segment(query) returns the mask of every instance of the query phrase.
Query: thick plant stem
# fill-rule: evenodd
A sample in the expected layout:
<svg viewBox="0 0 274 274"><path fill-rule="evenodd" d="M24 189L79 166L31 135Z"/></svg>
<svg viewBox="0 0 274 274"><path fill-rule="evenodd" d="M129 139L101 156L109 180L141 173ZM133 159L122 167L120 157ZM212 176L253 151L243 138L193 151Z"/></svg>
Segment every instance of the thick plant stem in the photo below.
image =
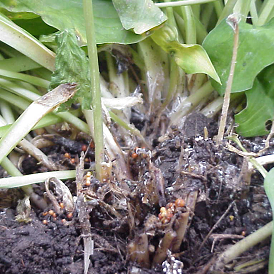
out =
<svg viewBox="0 0 274 274"><path fill-rule="evenodd" d="M230 102L230 95L232 87L235 68L237 56L238 47L239 39L239 31L238 22L236 17L231 17L231 19L228 18L228 23L231 24L234 31L234 40L232 57L230 71L227 82L227 84L224 97L224 101L222 109L221 117L219 127L217 138L217 144L219 144L222 142L224 134L226 123L228 110Z"/></svg>
<svg viewBox="0 0 274 274"><path fill-rule="evenodd" d="M90 69L92 96L92 105L94 113L94 133L95 151L96 173L97 178L101 181L102 179L102 163L104 159L103 127L101 99L100 84L100 80L98 60L97 49L96 45L94 24L93 7L92 0L83 0L83 6L85 22L88 47L88 51L89 59Z"/></svg>
<svg viewBox="0 0 274 274"><path fill-rule="evenodd" d="M227 249L226 251L219 255L217 261L213 267L213 269L221 269L225 265L231 261L250 248L263 241L270 236L271 236L273 227L273 221L272 221L252 234L248 236L234 245Z"/></svg>
<svg viewBox="0 0 274 274"><path fill-rule="evenodd" d="M180 8L182 13L185 24L186 33L186 37L185 39L187 44L196 44L196 27L194 17L192 10L192 8L188 6L183 6Z"/></svg>

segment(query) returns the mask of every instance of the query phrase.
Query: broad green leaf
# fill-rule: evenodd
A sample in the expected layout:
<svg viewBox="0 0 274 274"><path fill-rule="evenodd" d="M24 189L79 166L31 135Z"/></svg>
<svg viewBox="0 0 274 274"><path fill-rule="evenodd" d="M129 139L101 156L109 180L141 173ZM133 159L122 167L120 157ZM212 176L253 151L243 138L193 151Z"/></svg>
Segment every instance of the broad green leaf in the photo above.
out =
<svg viewBox="0 0 274 274"><path fill-rule="evenodd" d="M47 35L57 31L56 29L48 25L42 20L40 16L30 19L22 19L14 20L14 24L15 23L22 28L33 35L39 38L40 35L42 34Z"/></svg>
<svg viewBox="0 0 274 274"><path fill-rule="evenodd" d="M130 0L132 1L124 0L112 0L114 6L120 18L123 27L127 30L133 29L134 33L140 34L144 33L155 27L156 27L166 21L167 19L166 15L156 6L154 4L152 0Z"/></svg>
<svg viewBox="0 0 274 274"><path fill-rule="evenodd" d="M0 0L0 8L4 8L11 12L32 12L41 16L44 21L49 25L59 30L70 29L75 29L84 43L86 43L86 37L83 11L82 0L15 0ZM118 15L111 1L109 0L93 0L95 20L96 41L98 44L105 43L117 43L126 44L139 42L145 38L145 35L138 35L124 29L121 23Z"/></svg>
<svg viewBox="0 0 274 274"><path fill-rule="evenodd" d="M274 18L269 23L261 27L256 27L241 21L239 27L239 44L236 64L231 93L248 90L252 87L254 80L258 73L271 64L274 63L274 56L273 52L274 44ZM203 46L207 52L217 72L221 79L222 85L212 81L213 86L221 95L224 94L229 73L231 61L234 33L231 27L223 20L215 29L211 31L204 41Z"/></svg>
<svg viewBox="0 0 274 274"><path fill-rule="evenodd" d="M236 130L241 135L247 137L263 135L267 134L268 132L265 127L266 122L274 118L274 81L273 77L274 73L274 66L272 65L262 71L255 80L252 89L245 92L247 99L247 105L245 109L235 116L235 122L239 125Z"/></svg>
<svg viewBox="0 0 274 274"><path fill-rule="evenodd" d="M163 27L155 31L152 36L151 36L155 43L162 47L162 49L174 56L175 61L185 72L190 74L199 73L203 73L207 74L211 77L216 81L219 82L220 80L206 52L201 45L193 44L182 44L178 42L177 35L177 31L170 26L166 24Z"/></svg>
<svg viewBox="0 0 274 274"><path fill-rule="evenodd" d="M74 30L63 30L57 37L57 42L58 46L56 54L55 70L52 76L51 81L50 89L54 88L61 84L68 83L72 83L76 82L78 85L78 90L76 94L72 100L75 100L77 97L81 102L82 108L86 109L90 108L91 101L90 82L90 76L88 62L86 55L79 45ZM70 103L71 105L71 100L66 104ZM65 106L62 106L63 111Z"/></svg>

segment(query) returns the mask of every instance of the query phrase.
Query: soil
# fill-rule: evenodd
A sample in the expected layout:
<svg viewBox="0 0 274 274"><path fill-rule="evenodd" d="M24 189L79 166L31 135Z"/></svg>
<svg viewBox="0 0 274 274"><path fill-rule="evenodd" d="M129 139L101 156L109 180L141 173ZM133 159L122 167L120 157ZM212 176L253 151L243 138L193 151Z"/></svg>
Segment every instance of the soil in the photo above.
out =
<svg viewBox="0 0 274 274"><path fill-rule="evenodd" d="M42 209L32 204L29 222L19 222L15 219L17 200L25 196L18 190L10 190L2 195L0 218L0 273L41 273L84 273L84 250L88 250L88 242L93 244L88 273L145 273L267 273L270 239L265 241L250 249L221 269L214 269L214 261L222 251L263 226L272 220L271 209L263 187L263 179L258 172L248 173L243 157L226 149L226 141L218 148L212 139L216 132L216 123L196 113L188 117L183 130L174 129L171 133L155 140L153 149L133 148L128 151L127 162L132 178L120 182L113 173L103 184L99 182L90 174L83 176L79 168L77 182L69 180L65 182L74 197L75 206L72 213L60 203L59 213L47 195L48 206ZM44 148L45 153L63 168L71 168L84 161L78 158L85 141L79 140L72 142L55 137L50 139L55 145ZM21 166L25 174L46 170L32 158L26 156ZM255 153L264 147L264 138L241 139L246 149ZM38 184L33 187L36 194L43 198L46 191L44 184ZM89 168L94 156L91 148L84 168ZM209 136L204 137L204 125L208 128ZM51 183L52 193L60 200ZM270 148L264 154L272 153ZM64 155L70 152L70 158ZM184 235L183 240L177 235Z"/></svg>

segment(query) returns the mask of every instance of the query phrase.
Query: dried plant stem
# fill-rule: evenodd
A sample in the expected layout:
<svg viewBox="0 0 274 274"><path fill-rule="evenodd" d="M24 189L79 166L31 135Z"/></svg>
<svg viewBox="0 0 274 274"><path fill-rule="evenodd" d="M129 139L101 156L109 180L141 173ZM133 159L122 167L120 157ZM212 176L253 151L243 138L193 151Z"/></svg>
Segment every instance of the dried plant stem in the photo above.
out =
<svg viewBox="0 0 274 274"><path fill-rule="evenodd" d="M231 20L234 28L234 37L233 50L231 64L230 71L225 92L224 99L221 116L219 128L217 138L217 144L219 144L222 142L225 130L226 123L228 110L230 102L230 97L232 86L235 68L237 56L239 40L239 29L237 20L232 21L233 17Z"/></svg>
<svg viewBox="0 0 274 274"><path fill-rule="evenodd" d="M172 230L168 230L165 235L163 239L160 242L154 257L153 262L153 266L155 266L158 264L160 264L166 259L168 250L172 248L172 245L177 236L177 234L176 232Z"/></svg>
<svg viewBox="0 0 274 274"><path fill-rule="evenodd" d="M143 266L148 268L150 267L149 252L148 237L145 233L140 234L135 240L128 245L128 251L131 261L135 261L139 264Z"/></svg>
<svg viewBox="0 0 274 274"><path fill-rule="evenodd" d="M175 240L174 239L174 244L172 249L174 252L178 252L180 251L180 247L184 238L187 228L188 221L189 217L189 212L183 212L177 220L176 220L178 228L176 230L177 236Z"/></svg>

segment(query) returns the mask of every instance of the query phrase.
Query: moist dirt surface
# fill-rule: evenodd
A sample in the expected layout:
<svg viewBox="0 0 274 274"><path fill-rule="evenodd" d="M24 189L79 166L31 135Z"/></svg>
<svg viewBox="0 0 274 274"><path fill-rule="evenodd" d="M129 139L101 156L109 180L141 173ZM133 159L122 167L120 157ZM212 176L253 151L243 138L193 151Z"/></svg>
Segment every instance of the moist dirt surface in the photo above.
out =
<svg viewBox="0 0 274 274"><path fill-rule="evenodd" d="M176 130L154 142L154 148L150 150L143 148L128 149L126 162L131 178L120 180L112 173L104 183L98 182L92 175L78 174L78 182L70 180L65 182L74 197L75 206L73 212L68 211L57 198L61 210L56 213L56 209L47 195L44 184L34 185L34 191L41 197L46 197L47 207L40 208L33 204L29 215L30 221L26 223L15 221L17 200L25 196L19 191L14 189L1 194L0 229L0 273L48 274L53 273L84 273L84 252L88 239L93 243L88 272L101 274L110 273L170 273L174 274L187 273L267 273L270 238L245 252L228 264L219 269L214 269L214 263L220 254L229 247L260 228L272 220L271 209L263 187L263 179L257 171L249 172L247 163L242 156L228 150L225 142L217 148L212 138L215 133L211 128L211 135L204 138L203 128L205 123L210 127L210 121L206 121L199 127L195 121L195 130L191 125L193 117L186 122L188 130ZM79 163L81 142L65 144L57 137L53 146L43 149L49 156L61 165L71 169ZM27 156L22 163L24 174L45 171L33 158ZM244 147L248 150L256 153L264 147L263 137L250 140L241 140ZM89 167L94 155L90 153L84 168ZM70 159L63 155L70 152ZM265 154L273 153L268 149Z"/></svg>

